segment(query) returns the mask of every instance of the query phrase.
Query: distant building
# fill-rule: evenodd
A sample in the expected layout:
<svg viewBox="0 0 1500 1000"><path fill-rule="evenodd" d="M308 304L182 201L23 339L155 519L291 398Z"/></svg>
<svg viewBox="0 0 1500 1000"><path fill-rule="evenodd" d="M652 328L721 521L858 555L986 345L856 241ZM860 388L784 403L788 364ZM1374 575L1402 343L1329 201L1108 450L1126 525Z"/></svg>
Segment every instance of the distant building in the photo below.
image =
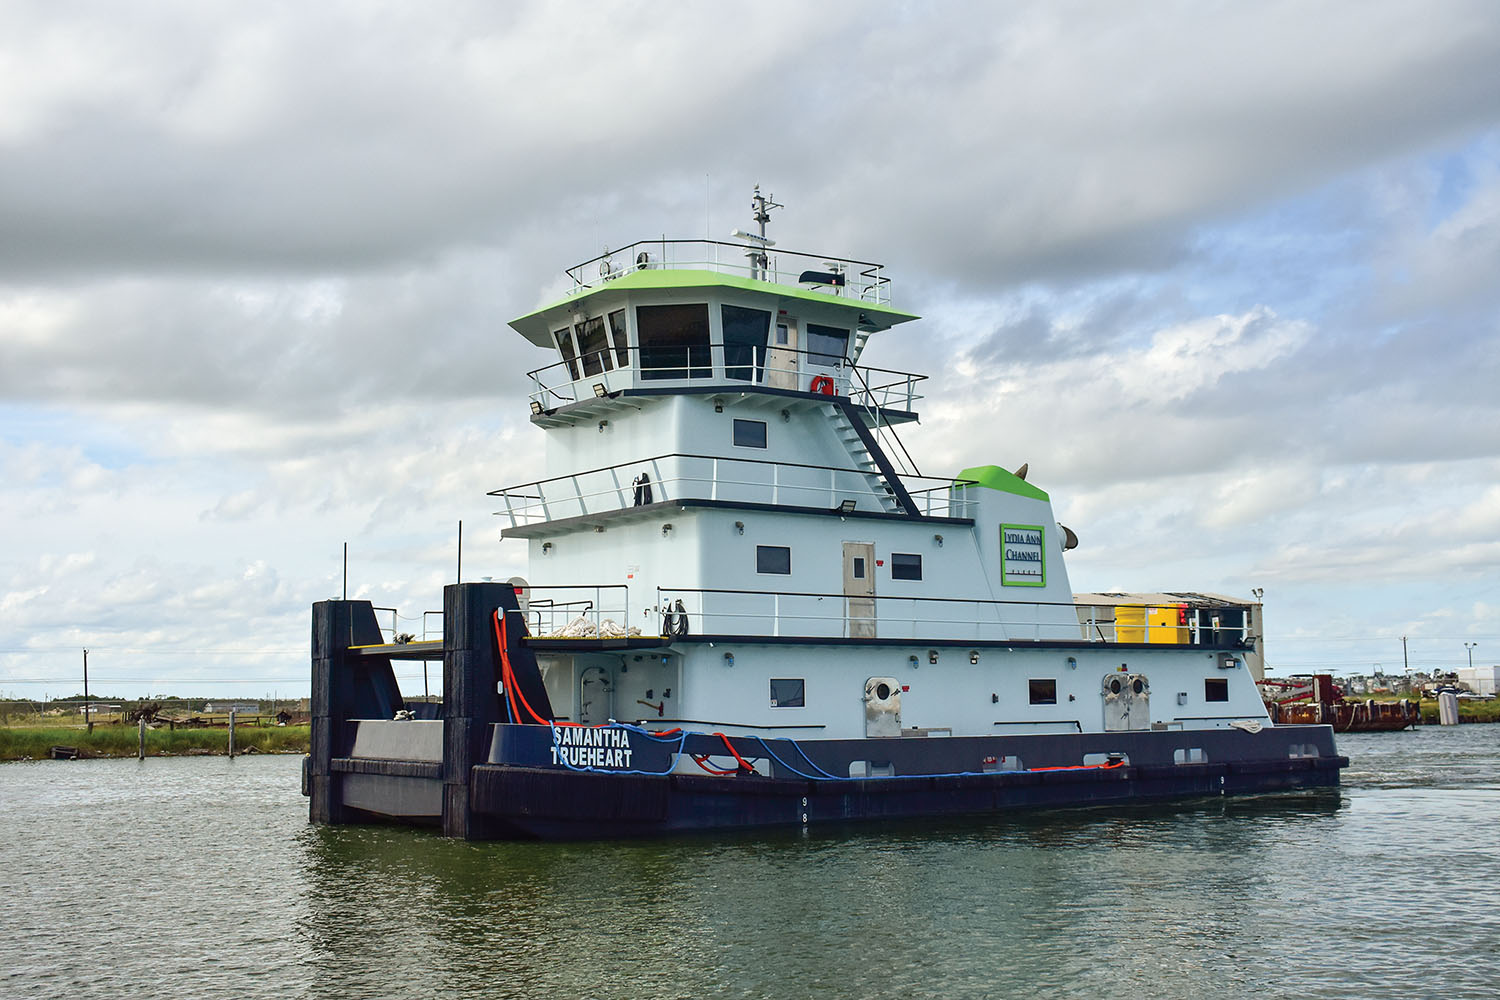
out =
<svg viewBox="0 0 1500 1000"><path fill-rule="evenodd" d="M231 712L238 714L257 714L260 706L256 703L232 702L220 702L216 703L204 703L203 714L227 714Z"/></svg>
<svg viewBox="0 0 1500 1000"><path fill-rule="evenodd" d="M1460 668L1457 673L1459 683L1475 694L1488 697L1495 696L1500 685L1500 666L1482 666L1484 667Z"/></svg>

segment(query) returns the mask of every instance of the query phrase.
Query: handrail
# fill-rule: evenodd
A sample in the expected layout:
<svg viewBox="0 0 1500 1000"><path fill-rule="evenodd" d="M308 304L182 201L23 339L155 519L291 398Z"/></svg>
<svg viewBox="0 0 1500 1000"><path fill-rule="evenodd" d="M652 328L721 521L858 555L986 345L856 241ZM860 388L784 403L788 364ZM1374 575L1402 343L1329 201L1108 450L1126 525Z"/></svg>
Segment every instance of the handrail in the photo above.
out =
<svg viewBox="0 0 1500 1000"><path fill-rule="evenodd" d="M763 247L703 239L652 239L636 241L601 254L564 270L574 284L568 295L603 286L621 275L640 269L681 269L695 266L732 273L744 272L761 280L800 287L803 282L771 280L770 276L781 277L780 258L787 257L795 261L814 262L818 270L834 264L848 270L859 268L858 275L864 282L863 288L851 282L843 287L851 300L887 304L890 300L890 279L882 273L884 265L830 254L817 254L783 249L769 255ZM703 247L705 252L697 258L668 260L668 248L675 250L684 247ZM720 259L722 249L732 250L735 258L759 255L766 263L730 264ZM601 272L596 279L584 280L583 269L609 261L611 269ZM661 256L643 265L635 263L638 249L647 252L657 248ZM612 259L617 255L626 256L627 262L615 265Z"/></svg>
<svg viewBox="0 0 1500 1000"><path fill-rule="evenodd" d="M690 453L667 453L529 482L487 492L487 496L499 497L508 494L511 490L531 486L537 486L628 467L633 467L672 458L682 458L700 460L716 460L740 463L810 469L820 471L843 472L864 475L879 475L867 469L853 468L841 468L832 466L751 458L747 457ZM923 492L955 485L969 484L973 481L919 475L904 478L941 480L941 485L929 488Z"/></svg>
<svg viewBox="0 0 1500 1000"><path fill-rule="evenodd" d="M1105 635L1093 613L1096 606L1067 601L1023 600L999 600L987 598L950 598L907 595L855 595L821 592L761 591L727 588L657 587L658 603L697 594L696 608L688 612L698 617L697 634L717 634L705 622L712 617L745 620L770 620L770 636L785 636L781 623L795 621L840 625L840 631L865 622L872 628L908 626L914 634L920 626L941 630L957 626L974 633L960 636L894 636L916 642L949 638L977 641L1023 640L1016 630L1032 631L1034 640L1042 640L1044 631L1058 633L1057 638L1101 642L1119 641L1120 629L1139 630L1142 642L1163 645L1218 645L1219 635L1241 646L1249 642L1248 625L1213 627L1210 617L1215 611L1239 608L1243 605L1227 604L1191 608L1190 621L1182 626L1152 626L1143 614L1143 625L1115 626L1113 641ZM771 614L743 609L707 610L705 594L772 599ZM936 618L919 616L915 611L922 606L970 605L985 616L976 618ZM783 613L782 600L798 598L837 602L823 607L841 609L834 613L812 614ZM1071 609L1065 620L1046 620L1040 613L1031 620L1003 618L1002 608ZM1179 628L1188 633L1184 642L1152 641L1152 636ZM912 615L881 613L882 601L887 609L894 602L910 603ZM872 601L871 613L856 614L849 601ZM1150 610L1164 605L1143 603L1110 606ZM985 638L979 631L998 627L1004 634Z"/></svg>
<svg viewBox="0 0 1500 1000"><path fill-rule="evenodd" d="M878 468L844 467L734 456L688 453L666 453L500 488L485 494L503 500L505 508L495 513L510 516L512 526L628 509L637 495L634 477L622 478L620 472L647 472L654 502L675 502L700 499L718 500L728 491L749 503L751 499L736 491L769 491L768 503L796 503L782 497L815 494L812 506L836 507L840 498L866 499L877 510L889 512L893 496L899 497L909 481L927 481L936 484L915 491L923 500L920 509L907 509L923 516L964 517L975 501L943 492L953 488L955 481L942 477L886 476ZM735 476L723 466L738 466L746 470L769 469L769 473ZM591 511L600 497L614 498ZM701 472L687 463L709 463ZM681 484L701 484L702 489L691 489ZM587 481L599 477L594 485Z"/></svg>

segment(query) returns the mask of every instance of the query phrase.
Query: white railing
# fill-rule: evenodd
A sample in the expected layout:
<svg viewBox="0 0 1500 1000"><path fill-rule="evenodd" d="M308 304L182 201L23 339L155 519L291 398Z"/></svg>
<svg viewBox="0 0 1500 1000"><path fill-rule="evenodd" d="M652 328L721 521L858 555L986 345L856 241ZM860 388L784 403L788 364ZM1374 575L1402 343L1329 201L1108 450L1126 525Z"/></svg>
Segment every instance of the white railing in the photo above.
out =
<svg viewBox="0 0 1500 1000"><path fill-rule="evenodd" d="M627 349L632 365L618 366L619 348L596 352L586 357L561 360L527 373L534 386L528 398L543 410L639 387L666 388L720 386L733 390L751 385L805 392L817 391L814 382L826 378L831 382L829 395L845 396L858 405L872 410L887 409L912 412L923 396L915 390L926 375L853 365L842 358L823 363L827 355L775 347L747 347L748 356L734 355L731 361L722 345L685 348L691 353L685 363L666 365L642 355L640 347Z"/></svg>
<svg viewBox="0 0 1500 1000"><path fill-rule="evenodd" d="M877 471L750 459L678 453L658 456L504 488L489 493L504 502L504 510L495 512L508 517L512 526L601 514L653 503L691 499L835 509L851 499L856 510L887 511L897 509L893 493ZM926 480L934 485L910 493L922 516L970 518L976 501L968 498L949 480L931 477L902 477L903 485Z"/></svg>
<svg viewBox="0 0 1500 1000"><path fill-rule="evenodd" d="M784 250L765 250L759 247L708 240L656 240L638 242L610 251L566 270L573 283L572 294L596 289L620 276L639 269L704 270L806 289L817 289L833 296L888 306L891 302L890 281L883 273L883 265L846 258ZM800 277L807 272L836 276L843 284L814 280L803 282Z"/></svg>
<svg viewBox="0 0 1500 1000"><path fill-rule="evenodd" d="M523 605L529 633L534 637L603 638L624 637L632 625L640 626L630 618L630 603L628 587L624 585L586 585L531 586L523 596Z"/></svg>
<svg viewBox="0 0 1500 1000"><path fill-rule="evenodd" d="M1187 625L1170 633L1158 626L1137 635L1128 624L1114 628L1115 608L1097 609L1061 602L972 600L956 598L893 596L852 597L841 594L682 588L658 588L658 607L681 603L693 634L823 638L874 638L987 642L1026 641L1149 642L1154 645L1245 645L1249 636L1243 627L1210 627L1215 616L1238 608L1190 608ZM1124 607L1147 614L1160 608L1132 605ZM1109 610L1108 619L1095 611Z"/></svg>

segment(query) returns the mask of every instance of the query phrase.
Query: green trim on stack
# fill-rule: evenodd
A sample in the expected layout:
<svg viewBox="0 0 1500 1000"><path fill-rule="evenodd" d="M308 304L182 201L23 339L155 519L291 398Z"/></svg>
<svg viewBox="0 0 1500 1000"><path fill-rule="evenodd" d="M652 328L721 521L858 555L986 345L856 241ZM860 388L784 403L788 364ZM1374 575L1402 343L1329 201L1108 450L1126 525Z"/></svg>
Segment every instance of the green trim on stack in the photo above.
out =
<svg viewBox="0 0 1500 1000"><path fill-rule="evenodd" d="M971 481L973 485L1005 492L1024 497L1051 502L1047 493L998 466L991 465L964 469L954 480L962 489L969 484L963 481Z"/></svg>

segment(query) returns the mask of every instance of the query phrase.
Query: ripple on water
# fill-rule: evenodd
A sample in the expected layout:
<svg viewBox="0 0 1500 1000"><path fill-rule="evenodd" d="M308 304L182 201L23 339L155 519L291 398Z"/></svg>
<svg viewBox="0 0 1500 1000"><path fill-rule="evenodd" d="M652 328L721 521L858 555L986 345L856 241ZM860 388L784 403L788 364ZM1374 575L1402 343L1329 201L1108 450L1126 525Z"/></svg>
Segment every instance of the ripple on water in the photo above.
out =
<svg viewBox="0 0 1500 1000"><path fill-rule="evenodd" d="M149 992L154 996L606 997L919 996L1303 997L1494 996L1495 957L1479 943L1500 941L1500 846L1492 831L1500 811L1500 725L1340 738L1352 762L1343 791L1138 808L1021 814L983 820L601 844L463 844L407 828L308 827L295 756L0 765L0 995L41 998Z"/></svg>

